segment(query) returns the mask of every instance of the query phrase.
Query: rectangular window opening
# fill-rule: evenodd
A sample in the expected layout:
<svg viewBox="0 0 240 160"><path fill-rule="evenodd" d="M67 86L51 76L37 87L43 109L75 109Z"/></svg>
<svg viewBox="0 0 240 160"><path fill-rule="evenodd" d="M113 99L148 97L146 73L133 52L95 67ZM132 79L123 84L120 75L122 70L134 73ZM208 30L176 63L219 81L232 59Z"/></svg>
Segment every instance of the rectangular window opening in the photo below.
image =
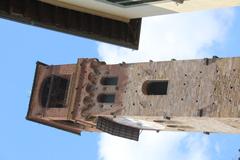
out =
<svg viewBox="0 0 240 160"><path fill-rule="evenodd" d="M53 78L52 89L50 93L49 106L51 108L61 108L65 106L66 97L68 89L69 81L70 80L57 76L53 76Z"/></svg>
<svg viewBox="0 0 240 160"><path fill-rule="evenodd" d="M104 85L117 85L118 81L118 77L103 77L101 80L101 84Z"/></svg>
<svg viewBox="0 0 240 160"><path fill-rule="evenodd" d="M66 78L61 77L56 75L51 75L51 76L46 78L42 83L41 92L41 103L43 107L52 108L61 108L65 107L67 93L68 93L69 80Z"/></svg>
<svg viewBox="0 0 240 160"><path fill-rule="evenodd" d="M97 98L98 102L103 103L114 103L115 99L115 94L100 94Z"/></svg>

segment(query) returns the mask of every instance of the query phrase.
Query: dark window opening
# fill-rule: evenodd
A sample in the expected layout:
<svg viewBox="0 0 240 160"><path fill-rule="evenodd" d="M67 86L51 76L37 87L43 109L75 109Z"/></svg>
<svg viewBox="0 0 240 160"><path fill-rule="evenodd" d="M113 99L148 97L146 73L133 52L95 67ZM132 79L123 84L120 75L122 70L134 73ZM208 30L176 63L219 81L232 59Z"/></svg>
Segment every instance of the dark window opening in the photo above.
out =
<svg viewBox="0 0 240 160"><path fill-rule="evenodd" d="M50 77L46 79L45 79L42 84L41 97L41 103L44 108L47 104L48 96L50 88L51 81L51 77Z"/></svg>
<svg viewBox="0 0 240 160"><path fill-rule="evenodd" d="M104 85L117 85L118 81L118 77L103 77L101 80L101 84Z"/></svg>
<svg viewBox="0 0 240 160"><path fill-rule="evenodd" d="M100 94L97 98L98 102L103 103L114 103L115 99L115 94Z"/></svg>
<svg viewBox="0 0 240 160"><path fill-rule="evenodd" d="M42 85L41 96L41 103L44 108L61 108L65 107L65 103L68 90L69 80L60 76L52 75L44 80Z"/></svg>
<svg viewBox="0 0 240 160"><path fill-rule="evenodd" d="M146 81L143 83L142 90L145 95L167 95L168 81L164 80L166 81L151 80L153 81Z"/></svg>

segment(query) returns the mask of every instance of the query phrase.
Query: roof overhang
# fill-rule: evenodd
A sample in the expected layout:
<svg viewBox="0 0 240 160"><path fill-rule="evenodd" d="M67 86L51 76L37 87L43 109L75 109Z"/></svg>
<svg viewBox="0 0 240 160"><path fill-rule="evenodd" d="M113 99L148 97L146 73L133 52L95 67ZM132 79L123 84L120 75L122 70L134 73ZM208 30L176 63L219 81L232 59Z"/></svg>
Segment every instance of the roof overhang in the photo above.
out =
<svg viewBox="0 0 240 160"><path fill-rule="evenodd" d="M34 0L0 0L0 17L28 24L58 31L71 34L109 43L126 47L133 49L138 49L140 35L141 23L141 19L132 19L127 22L122 21L95 15L84 12L73 10L68 8L58 7L58 6Z"/></svg>

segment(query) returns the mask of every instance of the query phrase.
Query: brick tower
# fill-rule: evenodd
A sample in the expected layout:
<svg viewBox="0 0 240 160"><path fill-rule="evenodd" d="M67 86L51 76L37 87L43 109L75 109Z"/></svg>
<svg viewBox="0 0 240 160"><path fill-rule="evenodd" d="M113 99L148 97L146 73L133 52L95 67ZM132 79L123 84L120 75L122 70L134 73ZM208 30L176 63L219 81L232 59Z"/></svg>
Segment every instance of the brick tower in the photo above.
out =
<svg viewBox="0 0 240 160"><path fill-rule="evenodd" d="M203 132L208 133L212 132L235 133L240 133L240 58L221 58L213 57L212 59L172 61L129 64L124 63L112 65L109 65L96 59L79 59L77 64L57 65L48 65L38 62L37 65L27 119L75 133L79 133L82 131L103 131L118 136L138 141L140 130L166 131L172 131Z"/></svg>

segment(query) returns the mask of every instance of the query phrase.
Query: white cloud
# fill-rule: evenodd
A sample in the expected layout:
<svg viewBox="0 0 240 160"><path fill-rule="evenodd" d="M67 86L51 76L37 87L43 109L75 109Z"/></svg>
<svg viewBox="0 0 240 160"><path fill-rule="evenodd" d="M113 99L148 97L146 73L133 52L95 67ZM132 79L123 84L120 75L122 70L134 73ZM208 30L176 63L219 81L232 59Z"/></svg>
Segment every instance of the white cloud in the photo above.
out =
<svg viewBox="0 0 240 160"><path fill-rule="evenodd" d="M202 58L205 56L211 56L206 53L206 50L215 45L221 45L223 42L234 18L234 11L231 9L224 9L205 12L198 12L187 14L179 14L167 16L157 16L143 19L140 47L139 51L135 51L103 43L99 43L98 49L100 58L108 63L118 63L123 61L128 62L136 62L152 60L156 61L169 60L173 58L180 59L187 59ZM209 146L208 138L205 135L184 133L162 132L158 134L154 132L143 132L140 137L140 141L136 142L105 134L101 134L101 138L99 142L99 158L102 160L146 160L171 160L175 159L182 160L206 160L210 159Z"/></svg>
<svg viewBox="0 0 240 160"><path fill-rule="evenodd" d="M180 133L166 132L158 133L147 131L142 132L139 142L132 141L125 139L117 137L112 136L107 134L102 134L101 139L99 143L100 148L99 149L99 155L101 160L160 160L158 159L165 160L208 160L208 150L207 152L208 144L208 139L204 136L195 135L195 136L188 134L184 133Z"/></svg>
<svg viewBox="0 0 240 160"><path fill-rule="evenodd" d="M129 49L119 47L103 43L100 43L98 47L99 55L101 59L109 63L118 63L122 61L131 62L136 62L152 60L169 60L173 58L180 59L189 59L202 57L208 55L205 53L205 49L210 47L216 43L221 44L233 20L234 16L233 10L229 9L223 10L217 10L205 12L199 12L182 14L178 14L163 16L157 16L153 17L145 18L143 20L140 43L140 47L138 51L134 51Z"/></svg>

